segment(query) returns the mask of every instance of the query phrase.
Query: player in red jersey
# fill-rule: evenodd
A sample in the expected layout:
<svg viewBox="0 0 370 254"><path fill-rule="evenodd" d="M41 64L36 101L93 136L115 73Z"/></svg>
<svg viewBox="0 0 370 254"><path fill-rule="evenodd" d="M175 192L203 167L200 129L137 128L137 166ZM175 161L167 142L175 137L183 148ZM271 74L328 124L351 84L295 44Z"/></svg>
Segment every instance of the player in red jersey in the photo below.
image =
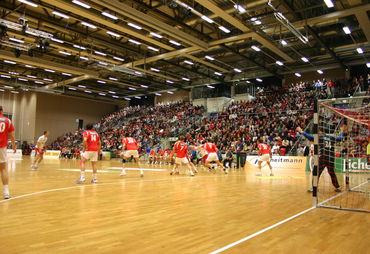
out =
<svg viewBox="0 0 370 254"><path fill-rule="evenodd" d="M33 163L31 164L31 168L32 170L36 170L38 169L38 165L43 159L45 149L46 151L46 147L45 145L47 141L49 134L49 132L48 131L44 131L43 135L39 137L36 143L35 150L35 159Z"/></svg>
<svg viewBox="0 0 370 254"><path fill-rule="evenodd" d="M164 151L160 148L157 153L157 160L158 164L160 164L161 166L162 162L164 162Z"/></svg>
<svg viewBox="0 0 370 254"><path fill-rule="evenodd" d="M98 157L100 153L101 147L101 143L100 138L97 132L93 130L93 125L89 123L86 127L86 129L83 134L83 152L81 155L81 159L80 163L81 167L81 177L75 182L77 183L81 183L85 181L85 163L90 160L92 166L93 172L93 178L90 183L97 183L97 173L96 162L98 161Z"/></svg>
<svg viewBox="0 0 370 254"><path fill-rule="evenodd" d="M4 197L5 199L9 199L10 197L8 185L9 180L7 166L6 168L7 157L6 159L7 154L7 150L8 138L10 138L12 144L12 148L14 151L14 153L16 153L16 149L14 131L15 130L11 120L4 116L3 115L3 109L1 105L0 107L0 169L2 180L2 181L4 188Z"/></svg>
<svg viewBox="0 0 370 254"><path fill-rule="evenodd" d="M140 174L142 178L144 175L139 159L139 152L138 154L139 145L136 140L135 138L131 137L130 133L125 135L127 136L122 139L122 153L121 153L123 157L122 164L123 162L123 168L121 173L120 176L124 176L126 175L125 164L126 160L129 158L133 157L136 163L138 168L140 169Z"/></svg>
<svg viewBox="0 0 370 254"><path fill-rule="evenodd" d="M152 148L150 151L148 158L149 164L155 164L156 158L156 153L154 149Z"/></svg>
<svg viewBox="0 0 370 254"><path fill-rule="evenodd" d="M176 155L175 164L173 169L170 174L170 175L177 174L179 173L178 168L182 163L186 165L187 166L191 176L195 176L194 175L193 171L189 163L189 161L187 157L188 149L188 145L183 141L186 139L182 136L180 136L178 141L175 144L173 148L173 152L177 154Z"/></svg>
<svg viewBox="0 0 370 254"><path fill-rule="evenodd" d="M203 148L207 153L207 156L205 162L205 166L209 168L210 169L212 169L212 165L209 163L214 162L220 166L224 171L226 175L228 173L228 169L227 168L223 166L223 164L219 161L217 151L218 153L218 149L216 145L208 140L208 141L196 149L198 149Z"/></svg>
<svg viewBox="0 0 370 254"><path fill-rule="evenodd" d="M262 162L266 162L269 167L271 172L269 176L273 176L274 175L272 169L272 167L270 163L270 159L272 158L272 155L270 146L264 143L262 139L258 139L257 142L258 147L259 151L259 155L258 164L259 171L257 173L256 171L256 176L261 176L262 174L261 170L262 166Z"/></svg>

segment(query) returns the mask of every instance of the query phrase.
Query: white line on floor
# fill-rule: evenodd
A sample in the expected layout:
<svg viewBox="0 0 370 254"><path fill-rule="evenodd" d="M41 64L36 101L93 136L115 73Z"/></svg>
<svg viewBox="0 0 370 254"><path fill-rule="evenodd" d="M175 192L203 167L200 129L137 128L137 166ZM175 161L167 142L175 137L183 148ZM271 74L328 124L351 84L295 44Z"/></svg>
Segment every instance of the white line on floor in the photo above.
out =
<svg viewBox="0 0 370 254"><path fill-rule="evenodd" d="M98 186L113 185L129 183L144 182L161 181L172 180L187 179L208 178L228 177L237 176L246 176L244 175L220 175L218 176L199 176L191 177L193 176L183 177L172 177L157 179L145 179L133 181L124 181L96 184L83 185L79 185L61 188L52 189L41 191L26 194L10 198L11 199L0 200L0 204L3 203L22 198L36 195L46 193L60 191L65 190L82 188L87 187Z"/></svg>
<svg viewBox="0 0 370 254"><path fill-rule="evenodd" d="M157 169L151 168L124 168L126 170L136 170L151 171L167 171L169 170L158 168ZM123 168L121 167L105 167L105 169L115 169L122 170Z"/></svg>

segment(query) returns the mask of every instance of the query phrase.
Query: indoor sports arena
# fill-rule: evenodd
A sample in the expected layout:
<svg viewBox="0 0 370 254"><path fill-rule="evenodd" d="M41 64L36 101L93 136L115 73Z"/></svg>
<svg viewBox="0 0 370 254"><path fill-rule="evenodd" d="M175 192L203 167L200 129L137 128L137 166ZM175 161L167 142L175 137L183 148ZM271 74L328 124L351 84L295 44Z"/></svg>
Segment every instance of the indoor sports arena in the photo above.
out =
<svg viewBox="0 0 370 254"><path fill-rule="evenodd" d="M0 5L0 254L113 254L118 253L187 254L250 253L256 254L370 253L370 39L370 0L1 0Z"/></svg>

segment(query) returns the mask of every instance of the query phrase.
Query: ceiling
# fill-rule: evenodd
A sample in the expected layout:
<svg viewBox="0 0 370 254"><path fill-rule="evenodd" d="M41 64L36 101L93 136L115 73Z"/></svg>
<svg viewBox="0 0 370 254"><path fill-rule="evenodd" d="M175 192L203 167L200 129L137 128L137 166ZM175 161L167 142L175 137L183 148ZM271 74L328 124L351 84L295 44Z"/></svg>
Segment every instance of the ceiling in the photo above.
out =
<svg viewBox="0 0 370 254"><path fill-rule="evenodd" d="M202 85L275 76L281 77L291 73L298 73L303 76L305 72L369 63L370 45L370 3L366 0L332 0L335 6L329 9L323 0L273 0L270 7L267 0L226 0L80 0L4 0L0 2L1 17L0 82L15 93L20 89L59 93L108 101L136 98L149 94L156 94ZM276 13L282 14L293 29L289 29L276 19ZM309 40L305 44L293 31ZM352 32L348 35L342 30L347 25ZM49 33L48 39L41 38L42 32ZM20 24L20 29L7 24ZM359 54L356 48L361 48L364 52Z"/></svg>

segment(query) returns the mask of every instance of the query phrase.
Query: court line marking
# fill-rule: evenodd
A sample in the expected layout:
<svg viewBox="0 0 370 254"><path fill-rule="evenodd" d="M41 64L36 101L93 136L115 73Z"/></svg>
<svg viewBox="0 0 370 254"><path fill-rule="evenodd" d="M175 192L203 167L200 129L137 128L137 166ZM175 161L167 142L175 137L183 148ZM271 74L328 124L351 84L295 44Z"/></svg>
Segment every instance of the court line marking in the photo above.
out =
<svg viewBox="0 0 370 254"><path fill-rule="evenodd" d="M22 198L36 195L46 193L59 191L72 189L76 189L88 187L98 186L115 185L128 183L145 182L165 181L168 180L188 179L205 178L217 178L235 176L246 176L244 175L220 175L218 176L198 176L192 177L194 176L178 177L172 177L156 179L146 179L131 181L110 182L110 183L93 184L85 185L86 184L80 185L67 187L52 189L41 191L25 194L18 196L13 197L9 199L1 200L0 199L0 204L3 203Z"/></svg>
<svg viewBox="0 0 370 254"><path fill-rule="evenodd" d="M317 208L319 208L314 206L310 208L309 208L294 215L276 223L252 234L247 236L244 238L234 242L226 246L212 252L209 254L218 254L239 244L249 240L259 235L263 234L263 233L279 226L294 219L311 211ZM333 196L333 197L327 199L317 204L317 206L319 206L325 203L338 197L343 195L348 192L347 190ZM353 189L357 188L368 182L368 181L364 183L363 183L352 188Z"/></svg>

